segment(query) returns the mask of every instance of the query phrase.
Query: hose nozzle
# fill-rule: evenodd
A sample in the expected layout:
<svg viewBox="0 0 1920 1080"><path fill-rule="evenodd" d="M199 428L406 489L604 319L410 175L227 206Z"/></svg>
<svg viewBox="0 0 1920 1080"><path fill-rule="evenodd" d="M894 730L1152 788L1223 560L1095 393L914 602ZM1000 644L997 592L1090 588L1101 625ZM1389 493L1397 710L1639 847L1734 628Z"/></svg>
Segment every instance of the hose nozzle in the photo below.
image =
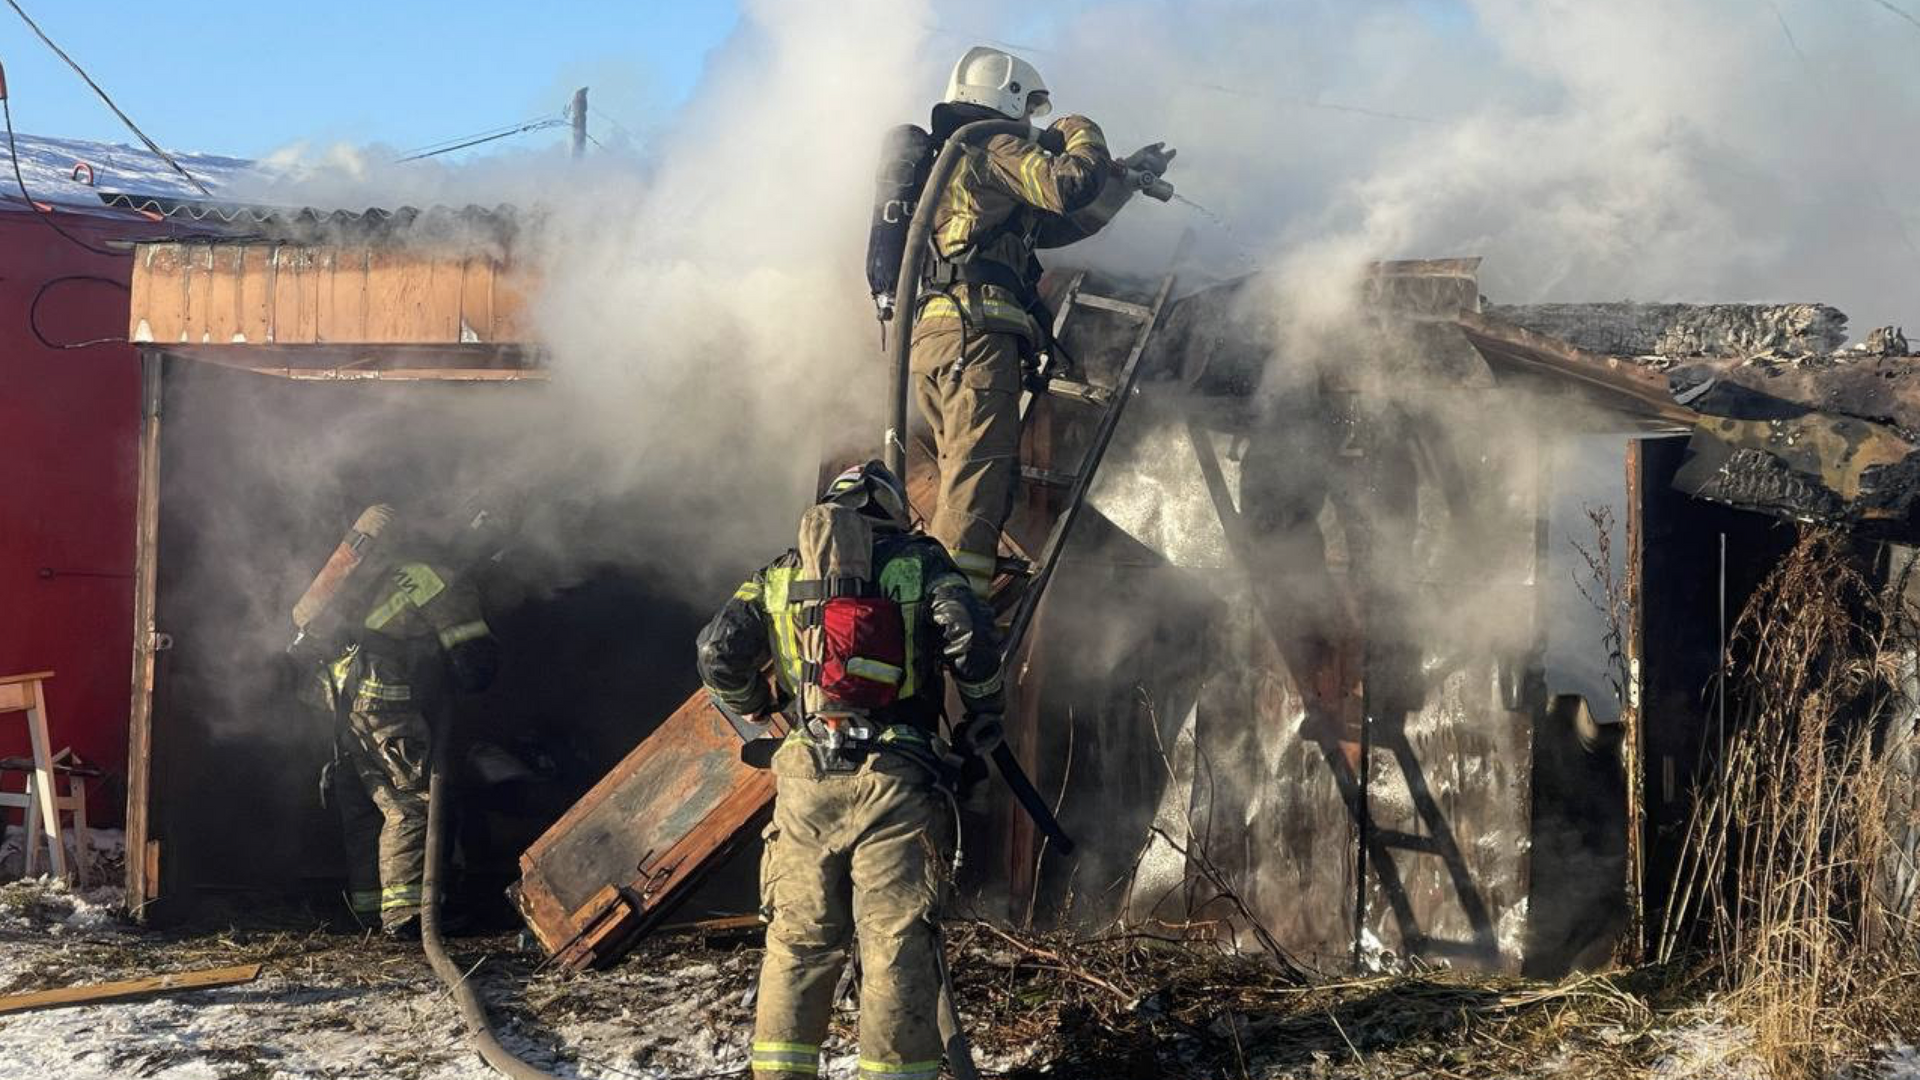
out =
<svg viewBox="0 0 1920 1080"><path fill-rule="evenodd" d="M1176 192L1173 185L1162 177L1144 169L1128 169L1126 173L1126 181L1139 192L1159 201L1166 202L1170 201Z"/></svg>

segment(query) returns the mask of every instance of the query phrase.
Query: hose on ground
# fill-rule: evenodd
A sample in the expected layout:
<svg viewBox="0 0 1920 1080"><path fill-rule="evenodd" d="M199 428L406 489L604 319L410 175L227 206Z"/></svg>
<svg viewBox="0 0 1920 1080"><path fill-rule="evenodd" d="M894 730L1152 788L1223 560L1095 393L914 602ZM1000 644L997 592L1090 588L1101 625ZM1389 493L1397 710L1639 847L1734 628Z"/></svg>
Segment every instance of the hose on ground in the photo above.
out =
<svg viewBox="0 0 1920 1080"><path fill-rule="evenodd" d="M444 841L446 828L447 742L443 724L436 724L432 738L427 820L426 859L422 886L421 943L430 965L451 994L472 1037L474 1047L486 1063L502 1075L517 1080L559 1080L554 1074L541 1070L509 1051L496 1037L484 1005L462 971L448 956L440 935L440 889L444 860Z"/></svg>

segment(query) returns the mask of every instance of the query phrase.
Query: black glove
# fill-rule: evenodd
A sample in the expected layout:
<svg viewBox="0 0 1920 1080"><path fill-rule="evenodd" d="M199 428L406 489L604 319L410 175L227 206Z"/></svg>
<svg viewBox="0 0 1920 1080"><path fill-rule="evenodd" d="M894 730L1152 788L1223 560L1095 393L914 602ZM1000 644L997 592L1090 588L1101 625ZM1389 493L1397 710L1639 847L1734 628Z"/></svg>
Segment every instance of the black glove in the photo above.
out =
<svg viewBox="0 0 1920 1080"><path fill-rule="evenodd" d="M1005 734L1004 724L1000 715L987 713L970 714L952 729L954 749L965 757L984 758L1004 742Z"/></svg>
<svg viewBox="0 0 1920 1080"><path fill-rule="evenodd" d="M1119 163L1129 170L1136 170L1148 172L1157 177L1164 175L1178 151L1167 149L1164 142L1157 142L1141 148L1121 159Z"/></svg>
<svg viewBox="0 0 1920 1080"><path fill-rule="evenodd" d="M468 694L483 692L490 686L497 674L501 661L501 650L498 642L490 637L482 637L459 643L447 651L454 689L458 692Z"/></svg>

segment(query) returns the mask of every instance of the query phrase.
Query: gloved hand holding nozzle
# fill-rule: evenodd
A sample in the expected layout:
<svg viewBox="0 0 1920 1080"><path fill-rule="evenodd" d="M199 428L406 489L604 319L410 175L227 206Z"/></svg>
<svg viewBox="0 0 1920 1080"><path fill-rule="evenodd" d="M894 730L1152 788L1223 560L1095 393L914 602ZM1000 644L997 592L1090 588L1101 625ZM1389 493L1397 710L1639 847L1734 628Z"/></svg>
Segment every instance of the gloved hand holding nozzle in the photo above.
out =
<svg viewBox="0 0 1920 1080"><path fill-rule="evenodd" d="M1163 140L1145 146L1115 162L1129 183L1144 194L1163 202L1170 200L1174 194L1174 187L1162 178L1178 151L1166 148Z"/></svg>

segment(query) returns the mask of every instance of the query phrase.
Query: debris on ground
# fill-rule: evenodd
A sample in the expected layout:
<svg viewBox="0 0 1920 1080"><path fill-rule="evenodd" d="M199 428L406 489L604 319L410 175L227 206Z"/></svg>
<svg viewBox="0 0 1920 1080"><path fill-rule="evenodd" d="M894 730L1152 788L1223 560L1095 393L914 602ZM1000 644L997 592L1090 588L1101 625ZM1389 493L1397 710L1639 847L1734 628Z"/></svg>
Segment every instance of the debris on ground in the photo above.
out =
<svg viewBox="0 0 1920 1080"><path fill-rule="evenodd" d="M1520 1078L1577 1075L1725 1080L1766 1075L1751 1053L1752 1039L1694 976L1653 969L1581 975L1555 982L1424 969L1298 983L1261 957L1180 938L1178 930L1115 932L1091 939L1007 931L969 920L951 927L956 980L983 1073L1014 1078L1248 1077L1263 1080L1355 1080L1404 1076ZM0 885L0 994L245 963L266 967L257 983L163 998L0 1017L0 1079L148 1077L164 1080L397 1077L413 1080L475 1080L492 1075L469 1048L456 1011L415 946L360 932L253 930L169 934L73 918L100 910L96 902L45 880ZM548 968L516 935L457 939L450 946L488 1001L506 1045L560 1076L652 1080L745 1077L758 949L753 939L696 933L654 935L612 970L573 975ZM825 1075L856 1076L857 1015L843 1005L827 1044ZM1919 1055L1903 1044L1882 1051L1886 1077L1912 1077Z"/></svg>

